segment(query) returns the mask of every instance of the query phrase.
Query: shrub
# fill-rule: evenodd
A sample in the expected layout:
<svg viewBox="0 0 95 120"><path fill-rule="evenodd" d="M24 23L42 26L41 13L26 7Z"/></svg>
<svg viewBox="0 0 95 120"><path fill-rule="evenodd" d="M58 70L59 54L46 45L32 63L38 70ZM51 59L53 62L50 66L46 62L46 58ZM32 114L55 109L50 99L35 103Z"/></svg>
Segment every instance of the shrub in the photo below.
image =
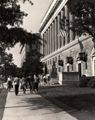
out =
<svg viewBox="0 0 95 120"><path fill-rule="evenodd" d="M92 87L90 88L95 88L95 78L92 78L90 82L89 80L88 86Z"/></svg>
<svg viewBox="0 0 95 120"><path fill-rule="evenodd" d="M87 87L87 79L85 75L82 75L80 78L79 82L79 86L82 87Z"/></svg>

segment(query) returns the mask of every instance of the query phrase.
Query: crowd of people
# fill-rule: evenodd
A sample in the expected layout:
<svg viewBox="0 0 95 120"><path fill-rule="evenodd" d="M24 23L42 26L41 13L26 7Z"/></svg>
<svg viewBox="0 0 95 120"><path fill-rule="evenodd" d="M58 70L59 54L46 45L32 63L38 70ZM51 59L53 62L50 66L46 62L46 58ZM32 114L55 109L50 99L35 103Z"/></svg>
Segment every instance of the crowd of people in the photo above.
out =
<svg viewBox="0 0 95 120"><path fill-rule="evenodd" d="M30 93L36 93L37 95L38 91L38 86L40 79L38 75L34 74L35 75L30 75L26 77L24 76L21 78L17 77L13 78L11 78L11 76L8 77L7 82L7 88L10 92L11 87L12 89L14 85L15 94L17 95L19 91L19 88L23 90L23 94L27 93L26 92L27 87L29 87L30 91Z"/></svg>
<svg viewBox="0 0 95 120"><path fill-rule="evenodd" d="M22 89L24 95L25 93L26 95L26 90L27 88L30 89L30 93L34 93L37 94L38 92L38 86L44 83L44 85L48 84L49 86L50 84L50 76L49 73L46 77L45 75L41 76L43 75L39 76L36 74L33 75L25 76L20 77L22 78L18 77L14 77L10 76L7 78L7 90L9 91L13 88L14 88L15 94L16 95L18 95L19 91L19 89ZM43 83L41 82L42 80L43 82ZM2 85L3 87L3 82ZM2 81L4 81L3 79Z"/></svg>

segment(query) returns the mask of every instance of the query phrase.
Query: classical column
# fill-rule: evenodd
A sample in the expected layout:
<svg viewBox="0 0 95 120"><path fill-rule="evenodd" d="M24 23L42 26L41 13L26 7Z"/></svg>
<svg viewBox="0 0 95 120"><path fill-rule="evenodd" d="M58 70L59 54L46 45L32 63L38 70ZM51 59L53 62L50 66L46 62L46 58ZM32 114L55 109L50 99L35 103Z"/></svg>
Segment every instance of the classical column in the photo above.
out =
<svg viewBox="0 0 95 120"><path fill-rule="evenodd" d="M62 29L63 24L62 26L63 14L63 8L61 11L61 15L60 19L61 17L61 22L60 26ZM62 35L60 39L61 41L61 48L63 45L64 35L63 37Z"/></svg>
<svg viewBox="0 0 95 120"><path fill-rule="evenodd" d="M45 55L44 51L45 53L45 46L44 48L45 42L45 36L43 32L43 43L42 54Z"/></svg>
<svg viewBox="0 0 95 120"><path fill-rule="evenodd" d="M50 24L49 33L50 37L49 35L50 41L50 54L51 52L51 26Z"/></svg>
<svg viewBox="0 0 95 120"><path fill-rule="evenodd" d="M51 38L52 41L51 42L52 44L51 49L53 53L53 22L51 25L51 32L52 40Z"/></svg>
<svg viewBox="0 0 95 120"><path fill-rule="evenodd" d="M54 33L55 37L55 50L57 50L57 22L55 17L54 23L54 27L55 25L54 29L55 35Z"/></svg>
<svg viewBox="0 0 95 120"><path fill-rule="evenodd" d="M48 44L49 42L48 48L48 52L50 55L50 26L48 29Z"/></svg>
<svg viewBox="0 0 95 120"><path fill-rule="evenodd" d="M54 23L54 31L53 29L54 37L54 52L55 50L55 20L53 21Z"/></svg>
<svg viewBox="0 0 95 120"><path fill-rule="evenodd" d="M52 22L52 53L54 50L54 22Z"/></svg>
<svg viewBox="0 0 95 120"><path fill-rule="evenodd" d="M65 8L63 7L61 11L61 20L63 20L61 23L64 24L65 20L64 22L65 12ZM66 45L65 44L65 36L62 36L62 46ZM62 28L65 29L65 25L62 25ZM63 22L64 23L62 23L62 22Z"/></svg>
<svg viewBox="0 0 95 120"><path fill-rule="evenodd" d="M46 56L46 31L44 34L44 56Z"/></svg>
<svg viewBox="0 0 95 120"><path fill-rule="evenodd" d="M57 28L58 30L58 34L57 32L58 38L57 36L58 40L57 38L58 42L58 48L60 48L60 36L58 35L60 30L60 13L57 17L58 19L57 24L58 24Z"/></svg>
<svg viewBox="0 0 95 120"><path fill-rule="evenodd" d="M56 22L56 51L58 48L58 17L57 15Z"/></svg>
<svg viewBox="0 0 95 120"><path fill-rule="evenodd" d="M73 27L74 17L75 16L70 13L69 14L69 26L72 27ZM73 41L74 39L74 32L70 29L69 33L70 35L70 41Z"/></svg>
<svg viewBox="0 0 95 120"><path fill-rule="evenodd" d="M45 35L46 41L45 45L46 53L46 57L47 55L47 29Z"/></svg>
<svg viewBox="0 0 95 120"><path fill-rule="evenodd" d="M52 23L51 26L51 30L50 28L51 36L51 54L52 52Z"/></svg>
<svg viewBox="0 0 95 120"><path fill-rule="evenodd" d="M45 57L47 54L47 35L45 31Z"/></svg>
<svg viewBox="0 0 95 120"><path fill-rule="evenodd" d="M69 18L69 11L67 6L65 6L65 15L67 21ZM66 40L66 44L69 43L69 30L68 32L67 30L68 34L65 38ZM66 24L65 29L68 30L68 26Z"/></svg>
<svg viewBox="0 0 95 120"><path fill-rule="evenodd" d="M55 51L55 21L53 21L53 51Z"/></svg>
<svg viewBox="0 0 95 120"><path fill-rule="evenodd" d="M47 35L47 29L46 31L46 47L45 45L46 51L46 56L47 54L47 48L48 44Z"/></svg>
<svg viewBox="0 0 95 120"><path fill-rule="evenodd" d="M46 41L45 46L46 52L46 56L47 54L47 29L45 35Z"/></svg>
<svg viewBox="0 0 95 120"><path fill-rule="evenodd" d="M48 28L47 31L47 56L49 53L48 49L49 50L48 48L49 46L49 42L48 33Z"/></svg>

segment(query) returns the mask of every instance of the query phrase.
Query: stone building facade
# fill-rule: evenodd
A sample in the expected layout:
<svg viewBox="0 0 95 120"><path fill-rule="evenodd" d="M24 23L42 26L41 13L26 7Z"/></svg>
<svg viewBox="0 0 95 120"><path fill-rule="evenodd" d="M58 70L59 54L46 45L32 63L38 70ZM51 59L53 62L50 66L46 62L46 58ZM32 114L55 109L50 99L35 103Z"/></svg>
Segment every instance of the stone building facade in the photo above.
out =
<svg viewBox="0 0 95 120"><path fill-rule="evenodd" d="M27 53L30 51L29 45L25 44L25 45L21 47L20 51L20 55L21 61L20 59L21 64L21 68L22 66L25 61Z"/></svg>
<svg viewBox="0 0 95 120"><path fill-rule="evenodd" d="M69 21L73 21L74 19L74 17L70 12L66 5L67 0L53 0L53 1L49 7L44 17L41 22L41 26L39 32L40 32L43 39L43 44L41 48L41 53L45 54L44 55L44 57L40 60L45 63L46 63L49 75L50 74L51 74L53 63L55 63L57 70L58 75L60 71L61 72L79 72L80 76L83 75L91 76L95 76L95 62L93 42L91 37L89 36L82 36L78 38L77 37L72 30L69 30L67 36L58 36L58 34L60 30L60 22L64 15ZM63 66L60 66L58 63L59 59L63 61ZM68 58L70 62L70 58L72 59L72 63L68 62ZM82 46L82 50L81 48Z"/></svg>

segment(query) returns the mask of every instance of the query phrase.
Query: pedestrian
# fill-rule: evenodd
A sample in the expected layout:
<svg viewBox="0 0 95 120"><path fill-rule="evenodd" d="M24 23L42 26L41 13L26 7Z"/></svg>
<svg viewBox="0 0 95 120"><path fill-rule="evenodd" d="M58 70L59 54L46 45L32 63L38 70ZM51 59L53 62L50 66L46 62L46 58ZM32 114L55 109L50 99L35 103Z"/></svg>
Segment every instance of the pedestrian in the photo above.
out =
<svg viewBox="0 0 95 120"><path fill-rule="evenodd" d="M0 79L0 85L3 89L4 85L3 87L4 80L4 76L3 78L1 74Z"/></svg>
<svg viewBox="0 0 95 120"><path fill-rule="evenodd" d="M11 88L13 88L12 82L12 78L9 76L7 80L7 89L9 92Z"/></svg>
<svg viewBox="0 0 95 120"><path fill-rule="evenodd" d="M46 81L46 76L44 74L43 78L44 82L44 86L47 82Z"/></svg>
<svg viewBox="0 0 95 120"><path fill-rule="evenodd" d="M48 83L50 87L50 75L48 75Z"/></svg>
<svg viewBox="0 0 95 120"><path fill-rule="evenodd" d="M29 75L26 79L26 80L29 85L30 93L32 89L31 80L31 76Z"/></svg>
<svg viewBox="0 0 95 120"><path fill-rule="evenodd" d="M18 95L19 89L20 79L17 77L15 77L14 80L15 91L15 95Z"/></svg>
<svg viewBox="0 0 95 120"><path fill-rule="evenodd" d="M24 77L22 77L21 82L21 89L23 89L23 94L27 93L26 92L26 78Z"/></svg>
<svg viewBox="0 0 95 120"><path fill-rule="evenodd" d="M38 91L38 87L39 79L38 75L34 74L34 91L37 95Z"/></svg>
<svg viewBox="0 0 95 120"><path fill-rule="evenodd" d="M32 93L34 89L34 79L33 75L31 75L30 80L31 88L30 92Z"/></svg>

